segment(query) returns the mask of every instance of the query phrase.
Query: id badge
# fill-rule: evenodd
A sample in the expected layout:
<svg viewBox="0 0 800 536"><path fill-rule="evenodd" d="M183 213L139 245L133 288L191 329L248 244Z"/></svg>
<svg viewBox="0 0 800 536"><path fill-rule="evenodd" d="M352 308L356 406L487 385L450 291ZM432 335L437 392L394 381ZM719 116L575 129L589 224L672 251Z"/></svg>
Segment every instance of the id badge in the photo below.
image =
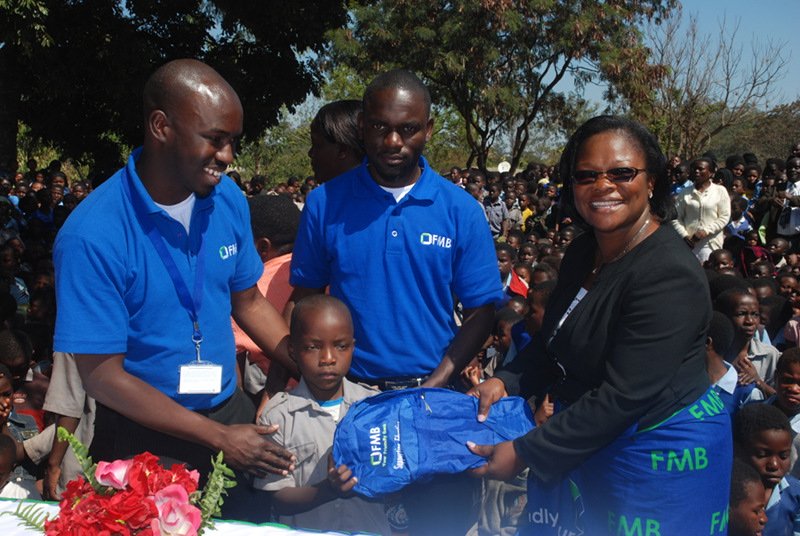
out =
<svg viewBox="0 0 800 536"><path fill-rule="evenodd" d="M221 392L222 370L222 366L217 364L203 361L194 361L180 367L180 376L178 394L218 394Z"/></svg>

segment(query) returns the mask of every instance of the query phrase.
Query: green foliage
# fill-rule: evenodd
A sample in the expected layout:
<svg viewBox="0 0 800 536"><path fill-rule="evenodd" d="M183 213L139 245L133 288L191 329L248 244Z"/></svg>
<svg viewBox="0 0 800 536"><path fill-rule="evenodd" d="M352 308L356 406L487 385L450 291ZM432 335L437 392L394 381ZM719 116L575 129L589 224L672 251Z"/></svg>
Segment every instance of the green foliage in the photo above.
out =
<svg viewBox="0 0 800 536"><path fill-rule="evenodd" d="M59 441L66 441L72 449L74 454L80 465L84 476L88 482L98 494L111 494L113 490L100 484L97 480L95 476L97 466L89 455L89 451L87 446L83 445L74 435L64 428L59 426L57 430L57 436Z"/></svg>
<svg viewBox="0 0 800 536"><path fill-rule="evenodd" d="M202 535L203 531L214 526L212 518L220 515L222 505L224 504L224 496L227 495L227 490L236 485L234 472L223 463L223 453L219 452L216 456L211 458L212 470L207 483L197 504L202 513L202 522L197 534Z"/></svg>
<svg viewBox="0 0 800 536"><path fill-rule="evenodd" d="M245 135L252 140L278 119L281 106L292 107L305 99L309 91L317 91L323 78L308 57L322 52L326 31L345 24L347 13L341 1L293 0L290 9L277 9L272 3L229 0L180 0L176 2L104 0L0 0L0 35L4 46L0 50L0 167L12 166L16 155L14 126L21 120L30 127L33 137L51 142L61 153L75 157L85 153L98 169L114 169L121 149L115 142L130 146L140 145L142 133L141 91L151 71L172 58L197 57L215 67L237 89L245 111Z"/></svg>
<svg viewBox="0 0 800 536"><path fill-rule="evenodd" d="M0 516L4 515L8 515L16 517L22 521L24 526L31 529L37 530L43 533L45 529L44 524L49 520L49 514L45 512L41 506L35 503L27 504L20 501L13 512L8 511L0 513Z"/></svg>
<svg viewBox="0 0 800 536"><path fill-rule="evenodd" d="M501 135L508 134L513 169L517 169L530 137L530 129L541 114L556 109L569 116L571 110L562 106L565 74L571 73L579 85L600 78L619 84L621 93L629 93L640 86L627 86L625 73L635 64L646 64L647 53L636 25L643 20L658 20L675 4L674 0L647 0L633 3L623 0L566 0L557 2L544 0L433 0L428 2L351 0L349 6L354 22L352 26L332 32L331 59L351 67L365 79L394 67L409 68L424 77L438 105L451 107L463 118L465 139L479 167L486 169L489 151ZM644 79L651 74L646 69L638 69Z"/></svg>

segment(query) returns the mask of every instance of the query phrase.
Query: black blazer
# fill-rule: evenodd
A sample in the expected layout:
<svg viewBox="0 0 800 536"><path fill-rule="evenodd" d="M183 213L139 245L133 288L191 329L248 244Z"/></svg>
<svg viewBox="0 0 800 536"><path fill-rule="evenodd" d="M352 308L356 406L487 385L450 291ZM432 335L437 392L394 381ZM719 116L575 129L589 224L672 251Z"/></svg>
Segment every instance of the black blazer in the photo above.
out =
<svg viewBox="0 0 800 536"><path fill-rule="evenodd" d="M540 395L549 390L571 405L554 416L543 426L516 440L515 448L541 480L549 481L575 468L595 452L610 443L625 430L637 423L640 429L657 424L700 397L710 385L705 366L705 342L712 311L707 281L698 261L671 227L662 224L656 231L618 261L602 267L591 289L567 318L548 346L548 340L592 269L596 246L594 235L589 232L575 239L568 249L562 263L558 283L547 305L541 333L507 368L497 373L511 393ZM552 387L551 364L555 357L566 372L566 380L558 387Z"/></svg>

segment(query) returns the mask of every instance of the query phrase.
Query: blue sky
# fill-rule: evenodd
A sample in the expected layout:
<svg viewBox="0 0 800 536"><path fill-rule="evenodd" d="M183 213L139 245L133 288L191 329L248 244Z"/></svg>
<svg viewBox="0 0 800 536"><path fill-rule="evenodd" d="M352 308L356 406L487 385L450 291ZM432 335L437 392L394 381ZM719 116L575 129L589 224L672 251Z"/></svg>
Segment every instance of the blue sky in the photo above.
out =
<svg viewBox="0 0 800 536"><path fill-rule="evenodd" d="M800 0L682 0L684 18L691 14L697 14L700 31L716 34L719 32L719 23L724 17L729 26L738 20L739 26L736 38L739 44L743 46L743 54L750 52L750 45L753 40L761 40L763 44L767 38L777 43L785 43L784 51L788 60L785 76L779 82L781 97L778 102L787 103L800 98L800 42Z"/></svg>

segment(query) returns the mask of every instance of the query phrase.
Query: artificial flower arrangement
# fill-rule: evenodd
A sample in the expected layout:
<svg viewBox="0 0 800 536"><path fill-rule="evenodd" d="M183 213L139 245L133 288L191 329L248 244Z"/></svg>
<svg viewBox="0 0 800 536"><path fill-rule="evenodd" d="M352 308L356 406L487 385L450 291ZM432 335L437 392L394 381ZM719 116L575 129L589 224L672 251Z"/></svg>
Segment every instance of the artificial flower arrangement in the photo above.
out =
<svg viewBox="0 0 800 536"><path fill-rule="evenodd" d="M129 460L93 463L85 446L65 429L59 427L57 432L60 441L68 441L81 465L84 474L69 482L59 504L59 514L52 520L35 504L19 505L14 513L27 527L40 530L48 536L74 535L123 536L188 536L201 535L206 528L213 527L212 517L219 516L227 489L235 485L233 472L224 464L221 451L212 461L213 469L204 490L198 490L199 472L187 470L183 464L176 464L167 469L159 465L157 457L147 452L138 455Z"/></svg>

